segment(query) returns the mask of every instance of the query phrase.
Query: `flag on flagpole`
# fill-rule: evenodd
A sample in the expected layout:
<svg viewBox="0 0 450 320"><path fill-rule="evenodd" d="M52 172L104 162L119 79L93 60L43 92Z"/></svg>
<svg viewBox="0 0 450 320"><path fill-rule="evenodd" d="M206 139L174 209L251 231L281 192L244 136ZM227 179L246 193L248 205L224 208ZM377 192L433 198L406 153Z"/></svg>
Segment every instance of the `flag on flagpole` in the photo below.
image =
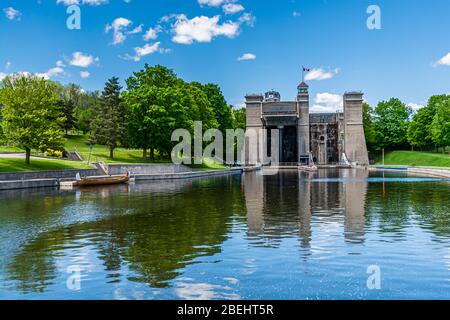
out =
<svg viewBox="0 0 450 320"><path fill-rule="evenodd" d="M303 65L302 68L302 72L303 70L302 75L302 82L304 82L305 74L305 72L309 72L312 70L309 68L305 68Z"/></svg>

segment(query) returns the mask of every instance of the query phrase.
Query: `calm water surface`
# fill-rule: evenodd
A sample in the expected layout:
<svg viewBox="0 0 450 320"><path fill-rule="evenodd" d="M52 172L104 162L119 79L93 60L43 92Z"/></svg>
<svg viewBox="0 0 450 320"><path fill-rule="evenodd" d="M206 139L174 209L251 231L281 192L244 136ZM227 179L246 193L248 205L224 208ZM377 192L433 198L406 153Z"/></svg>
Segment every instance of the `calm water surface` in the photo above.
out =
<svg viewBox="0 0 450 320"><path fill-rule="evenodd" d="M421 179L392 174L381 175L349 170L322 170L317 173L299 173L295 171L284 171L275 176L263 176L258 173L192 180L136 184L109 188L62 191L48 189L0 192L0 299L386 299L391 298L450 299L450 181L443 179ZM381 272L381 290L368 290L367 283L369 266L378 266ZM81 274L80 289L75 291L73 274Z"/></svg>

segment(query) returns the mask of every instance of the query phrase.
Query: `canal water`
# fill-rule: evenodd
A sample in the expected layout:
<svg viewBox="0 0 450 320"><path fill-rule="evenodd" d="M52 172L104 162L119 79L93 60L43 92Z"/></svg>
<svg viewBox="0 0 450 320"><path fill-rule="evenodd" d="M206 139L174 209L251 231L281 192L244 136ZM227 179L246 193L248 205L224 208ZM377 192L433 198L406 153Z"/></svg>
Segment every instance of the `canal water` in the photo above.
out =
<svg viewBox="0 0 450 320"><path fill-rule="evenodd" d="M368 173L356 170L321 170L316 173L300 173L296 171L284 171L272 176L264 176L260 173L175 181L169 181L67 191L47 189L0 192L0 299L392 299L450 299L450 181L444 179L412 178L397 174Z"/></svg>

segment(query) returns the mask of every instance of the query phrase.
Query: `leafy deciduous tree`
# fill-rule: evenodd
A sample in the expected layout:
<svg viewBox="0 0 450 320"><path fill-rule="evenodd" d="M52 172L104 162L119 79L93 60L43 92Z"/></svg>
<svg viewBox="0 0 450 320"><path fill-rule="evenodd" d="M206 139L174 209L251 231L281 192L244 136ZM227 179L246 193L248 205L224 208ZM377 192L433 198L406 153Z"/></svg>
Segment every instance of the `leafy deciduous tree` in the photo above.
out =
<svg viewBox="0 0 450 320"><path fill-rule="evenodd" d="M400 148L408 146L407 136L407 132L412 111L413 110L396 98L393 98L388 101L383 101L378 104L374 111L374 120L377 138L377 143L379 147L388 148Z"/></svg>
<svg viewBox="0 0 450 320"><path fill-rule="evenodd" d="M57 94L58 88L55 83L36 76L15 74L7 77L3 80L0 92L0 104L2 104L2 120L1 125L5 140L12 144L24 149L26 152L26 164L30 163L31 149L45 149L49 147L57 147L61 145L63 136L62 126L66 119L61 113L58 105L59 99Z"/></svg>

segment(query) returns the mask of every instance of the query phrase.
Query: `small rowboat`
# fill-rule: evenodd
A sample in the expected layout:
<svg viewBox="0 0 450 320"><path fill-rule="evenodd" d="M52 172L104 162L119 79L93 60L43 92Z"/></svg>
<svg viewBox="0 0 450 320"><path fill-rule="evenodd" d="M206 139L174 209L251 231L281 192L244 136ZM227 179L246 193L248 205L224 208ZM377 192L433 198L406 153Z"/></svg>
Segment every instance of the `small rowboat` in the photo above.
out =
<svg viewBox="0 0 450 320"><path fill-rule="evenodd" d="M130 178L128 174L127 175L115 176L95 177L78 180L73 183L73 186L79 186L77 187L87 186L108 185L122 184L125 183L129 182Z"/></svg>
<svg viewBox="0 0 450 320"><path fill-rule="evenodd" d="M311 166L298 166L298 170L301 171L314 172L318 171L318 170L317 166L313 165Z"/></svg>

